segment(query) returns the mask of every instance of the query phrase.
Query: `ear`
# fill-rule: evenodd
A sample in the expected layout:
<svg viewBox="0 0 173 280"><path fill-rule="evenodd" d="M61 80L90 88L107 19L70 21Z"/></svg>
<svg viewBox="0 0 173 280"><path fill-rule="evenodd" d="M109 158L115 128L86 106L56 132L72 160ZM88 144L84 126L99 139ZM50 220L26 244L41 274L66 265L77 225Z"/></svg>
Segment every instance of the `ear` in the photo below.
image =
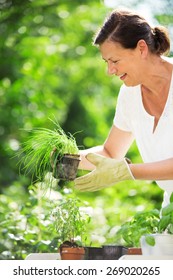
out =
<svg viewBox="0 0 173 280"><path fill-rule="evenodd" d="M146 58L146 57L148 53L148 46L145 41L145 40L142 39L138 41L137 46L138 49L140 53L142 58Z"/></svg>

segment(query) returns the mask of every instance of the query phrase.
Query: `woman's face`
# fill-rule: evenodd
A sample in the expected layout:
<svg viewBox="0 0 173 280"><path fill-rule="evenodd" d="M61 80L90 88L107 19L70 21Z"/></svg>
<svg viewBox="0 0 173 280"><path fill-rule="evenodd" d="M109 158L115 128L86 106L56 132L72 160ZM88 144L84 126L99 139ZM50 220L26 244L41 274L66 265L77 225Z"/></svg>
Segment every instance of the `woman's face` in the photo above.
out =
<svg viewBox="0 0 173 280"><path fill-rule="evenodd" d="M108 74L111 75L115 75L119 77L124 83L127 86L134 86L138 85L142 83L141 79L142 77L141 67L142 67L141 53L138 47L134 49L126 49L124 48L118 43L113 42L109 41L105 41L104 43L100 45L100 50L103 60L105 60L107 64L108 70Z"/></svg>

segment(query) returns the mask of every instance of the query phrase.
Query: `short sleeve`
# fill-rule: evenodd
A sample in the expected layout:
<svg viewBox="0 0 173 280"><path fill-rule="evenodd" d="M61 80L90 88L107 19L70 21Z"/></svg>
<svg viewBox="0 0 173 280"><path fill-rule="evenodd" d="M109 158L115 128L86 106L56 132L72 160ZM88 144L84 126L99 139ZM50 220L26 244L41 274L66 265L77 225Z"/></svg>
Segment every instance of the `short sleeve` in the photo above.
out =
<svg viewBox="0 0 173 280"><path fill-rule="evenodd" d="M127 87L126 88L123 84L120 89L120 91L117 100L116 110L113 122L114 125L120 129L126 131L131 131L130 124L129 113L129 109L127 95L126 93Z"/></svg>

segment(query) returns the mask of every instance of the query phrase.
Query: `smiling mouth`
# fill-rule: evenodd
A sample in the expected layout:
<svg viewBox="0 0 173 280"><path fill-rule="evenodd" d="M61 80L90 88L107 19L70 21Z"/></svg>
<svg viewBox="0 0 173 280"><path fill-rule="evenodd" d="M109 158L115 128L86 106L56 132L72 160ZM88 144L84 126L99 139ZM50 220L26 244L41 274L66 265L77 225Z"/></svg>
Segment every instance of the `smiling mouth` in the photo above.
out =
<svg viewBox="0 0 173 280"><path fill-rule="evenodd" d="M125 73L124 74L117 76L122 80L124 80L127 74Z"/></svg>

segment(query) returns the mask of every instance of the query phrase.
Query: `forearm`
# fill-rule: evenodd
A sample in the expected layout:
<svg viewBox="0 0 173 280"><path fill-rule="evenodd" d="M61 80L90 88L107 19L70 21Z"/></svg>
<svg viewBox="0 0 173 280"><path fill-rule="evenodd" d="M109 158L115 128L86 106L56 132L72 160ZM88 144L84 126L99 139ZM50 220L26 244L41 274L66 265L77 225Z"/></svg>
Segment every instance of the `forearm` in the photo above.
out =
<svg viewBox="0 0 173 280"><path fill-rule="evenodd" d="M103 156L112 158L121 159L124 157L133 141L133 136L131 133L123 131L119 129L113 125L105 142L103 145L83 150L80 150L81 160L80 164L79 165L79 169L90 170L92 170L96 167L88 161L85 157L88 153L95 153Z"/></svg>
<svg viewBox="0 0 173 280"><path fill-rule="evenodd" d="M173 180L173 158L169 158L171 159L168 159L156 162L149 163L135 164L129 164L129 166L133 175L135 179L144 180Z"/></svg>

